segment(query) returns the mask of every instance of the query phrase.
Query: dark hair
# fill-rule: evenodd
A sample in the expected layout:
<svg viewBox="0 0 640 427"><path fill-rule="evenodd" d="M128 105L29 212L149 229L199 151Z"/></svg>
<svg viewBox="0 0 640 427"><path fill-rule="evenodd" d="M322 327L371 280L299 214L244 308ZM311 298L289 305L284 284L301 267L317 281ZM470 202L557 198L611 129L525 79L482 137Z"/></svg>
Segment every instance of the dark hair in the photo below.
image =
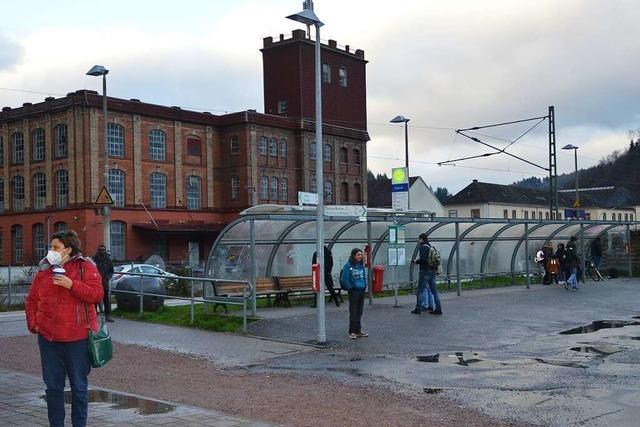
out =
<svg viewBox="0 0 640 427"><path fill-rule="evenodd" d="M570 241L577 241L577 240L576 236L571 236L570 239Z"/></svg>
<svg viewBox="0 0 640 427"><path fill-rule="evenodd" d="M357 263L359 262L357 261L356 261L355 257L358 252L362 252L362 250L358 248L353 248L351 252L351 254L349 258L349 263L353 265Z"/></svg>
<svg viewBox="0 0 640 427"><path fill-rule="evenodd" d="M419 240L422 240L426 242L428 241L428 237L426 233L422 233L418 236Z"/></svg>
<svg viewBox="0 0 640 427"><path fill-rule="evenodd" d="M560 248L564 249L565 247L566 246L562 243L558 243L558 248Z"/></svg>
<svg viewBox="0 0 640 427"><path fill-rule="evenodd" d="M51 236L51 241L55 239L59 240L63 244L65 248L71 248L72 250L70 255L72 256L76 255L81 252L80 241L76 232L72 230L68 230L55 233Z"/></svg>

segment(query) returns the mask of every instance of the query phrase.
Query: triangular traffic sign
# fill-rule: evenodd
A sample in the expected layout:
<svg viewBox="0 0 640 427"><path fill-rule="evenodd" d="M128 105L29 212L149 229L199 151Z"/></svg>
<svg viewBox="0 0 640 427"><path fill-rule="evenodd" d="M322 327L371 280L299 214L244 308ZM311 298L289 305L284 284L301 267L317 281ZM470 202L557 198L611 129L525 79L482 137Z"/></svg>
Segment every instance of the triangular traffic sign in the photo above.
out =
<svg viewBox="0 0 640 427"><path fill-rule="evenodd" d="M95 202L93 203L96 205L110 205L114 204L114 202L107 188L103 185L97 198Z"/></svg>

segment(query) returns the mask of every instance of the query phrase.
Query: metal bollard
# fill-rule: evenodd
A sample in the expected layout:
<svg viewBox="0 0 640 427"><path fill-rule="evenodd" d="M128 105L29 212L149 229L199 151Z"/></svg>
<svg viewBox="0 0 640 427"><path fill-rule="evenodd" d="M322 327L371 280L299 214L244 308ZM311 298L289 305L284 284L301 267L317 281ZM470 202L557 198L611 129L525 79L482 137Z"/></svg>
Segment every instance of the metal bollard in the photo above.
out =
<svg viewBox="0 0 640 427"><path fill-rule="evenodd" d="M139 291L139 296L140 300L139 305L139 309L140 315L143 315L144 312L143 307L143 298L142 281L143 277L141 276L139 276L140 280Z"/></svg>
<svg viewBox="0 0 640 427"><path fill-rule="evenodd" d="M9 264L8 269L8 306L11 307L12 305L12 288L11 271L11 267Z"/></svg>
<svg viewBox="0 0 640 427"><path fill-rule="evenodd" d="M190 282L190 296L191 300L190 311L190 323L193 324L194 322L194 314L195 316L194 309L194 284L192 279Z"/></svg>

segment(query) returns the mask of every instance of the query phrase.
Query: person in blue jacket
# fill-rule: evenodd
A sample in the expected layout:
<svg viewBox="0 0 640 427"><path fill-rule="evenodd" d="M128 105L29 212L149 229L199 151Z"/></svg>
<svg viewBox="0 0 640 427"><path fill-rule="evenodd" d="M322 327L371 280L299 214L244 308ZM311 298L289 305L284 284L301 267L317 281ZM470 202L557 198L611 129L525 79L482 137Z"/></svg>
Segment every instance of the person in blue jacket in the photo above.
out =
<svg viewBox="0 0 640 427"><path fill-rule="evenodd" d="M361 319L363 312L365 293L367 285L367 276L365 267L363 261L363 252L358 248L352 249L350 257L343 267L341 274L341 287L348 292L350 321L349 322L349 338L353 339L361 337L366 337L369 335L361 330Z"/></svg>

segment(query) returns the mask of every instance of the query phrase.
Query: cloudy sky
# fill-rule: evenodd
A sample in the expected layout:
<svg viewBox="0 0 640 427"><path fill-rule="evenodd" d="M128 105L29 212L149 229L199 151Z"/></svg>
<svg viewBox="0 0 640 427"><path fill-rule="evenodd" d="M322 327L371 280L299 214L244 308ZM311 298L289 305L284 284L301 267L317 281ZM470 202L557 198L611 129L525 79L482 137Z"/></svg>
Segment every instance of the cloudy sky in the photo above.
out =
<svg viewBox="0 0 640 427"><path fill-rule="evenodd" d="M315 12L325 23L321 37L364 50L368 63L368 127L371 138L368 148L368 166L376 173L388 172L391 166L404 166L403 127L387 123L398 113L409 117L411 175L420 175L434 187L444 186L454 193L476 178L488 182L509 183L532 175L545 176L547 172L503 155L441 166L435 163L492 151L455 134L454 129L547 115L548 105L556 106L557 145L579 145L579 167L594 166L605 155L628 146L628 130L640 128L640 90L637 79L640 68L640 5L637 1L561 0L495 0L441 1L315 0ZM41 101L47 94L62 95L81 88L100 89L100 80L83 75L94 64L104 64L109 70L109 95L220 113L254 108L263 112L261 46L263 37L287 33L300 26L284 17L301 9L301 0L247 0L119 1L26 0L19 2L3 2L3 16L10 16L0 28L0 106ZM508 150L546 167L547 125L545 121ZM502 148L536 122L481 131L483 140ZM573 171L573 153L560 151L558 157L559 172Z"/></svg>

